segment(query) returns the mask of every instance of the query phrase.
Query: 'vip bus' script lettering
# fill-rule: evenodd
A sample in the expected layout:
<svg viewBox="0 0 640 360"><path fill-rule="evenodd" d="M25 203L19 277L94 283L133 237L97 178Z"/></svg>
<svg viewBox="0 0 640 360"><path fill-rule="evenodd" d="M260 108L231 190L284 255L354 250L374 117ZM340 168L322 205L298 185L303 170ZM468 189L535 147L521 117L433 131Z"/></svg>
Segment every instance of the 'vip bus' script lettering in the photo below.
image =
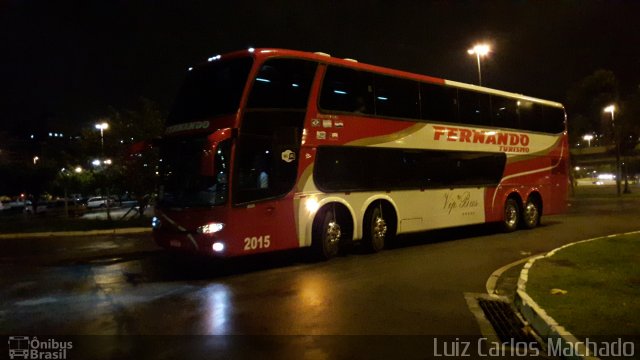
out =
<svg viewBox="0 0 640 360"><path fill-rule="evenodd" d="M450 215L452 211L458 209L467 209L474 208L478 207L478 201L471 199L471 194L468 190L459 194L454 195L454 194L450 192L444 194L444 205L443 209L448 211Z"/></svg>

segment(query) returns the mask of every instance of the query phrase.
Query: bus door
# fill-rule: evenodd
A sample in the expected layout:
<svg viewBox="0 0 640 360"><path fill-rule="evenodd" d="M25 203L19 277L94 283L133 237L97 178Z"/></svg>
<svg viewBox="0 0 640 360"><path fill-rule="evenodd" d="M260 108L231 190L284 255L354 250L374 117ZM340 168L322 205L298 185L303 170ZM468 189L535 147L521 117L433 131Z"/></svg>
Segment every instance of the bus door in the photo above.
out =
<svg viewBox="0 0 640 360"><path fill-rule="evenodd" d="M244 251L256 251L267 248L271 249L296 247L298 242L295 236L293 209L293 203L290 193L296 182L303 117L303 113L290 117L290 121L280 121L277 127L262 126L259 131L242 131L239 136L235 164L233 200L238 219L243 219L241 224L237 224L236 231L245 242ZM300 126L286 126L298 116ZM245 120L251 122L254 115L248 115ZM263 124L274 124L279 122L259 121ZM288 118L284 115L280 120Z"/></svg>
<svg viewBox="0 0 640 360"><path fill-rule="evenodd" d="M297 59L275 58L267 60L261 65L254 79L241 122L234 164L233 199L234 211L242 214L243 224L238 224L237 234L244 234L245 251L258 251L268 246L270 250L297 247L298 241L296 236L292 192L297 180L298 163L304 122L308 104L310 91L318 63ZM270 241L264 242L268 235Z"/></svg>

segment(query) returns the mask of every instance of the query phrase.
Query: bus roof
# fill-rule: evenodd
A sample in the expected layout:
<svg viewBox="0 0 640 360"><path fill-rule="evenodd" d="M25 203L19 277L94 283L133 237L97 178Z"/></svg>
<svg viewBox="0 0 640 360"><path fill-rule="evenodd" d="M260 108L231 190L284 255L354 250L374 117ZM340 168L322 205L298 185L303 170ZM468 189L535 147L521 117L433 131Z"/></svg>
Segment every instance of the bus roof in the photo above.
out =
<svg viewBox="0 0 640 360"><path fill-rule="evenodd" d="M273 48L248 48L250 49L237 51L221 55L216 55L208 59L208 62L222 59L226 59L247 56L252 56L258 59L262 59L270 57L293 57L315 61L322 63L348 67L360 70L364 70L387 75L411 79L418 81L438 84L481 92L489 94L504 96L527 101L539 103L549 106L563 108L561 103L528 96L521 94L479 86L435 77L403 71L359 62L353 59L333 57L326 53L314 52L316 53L293 50Z"/></svg>

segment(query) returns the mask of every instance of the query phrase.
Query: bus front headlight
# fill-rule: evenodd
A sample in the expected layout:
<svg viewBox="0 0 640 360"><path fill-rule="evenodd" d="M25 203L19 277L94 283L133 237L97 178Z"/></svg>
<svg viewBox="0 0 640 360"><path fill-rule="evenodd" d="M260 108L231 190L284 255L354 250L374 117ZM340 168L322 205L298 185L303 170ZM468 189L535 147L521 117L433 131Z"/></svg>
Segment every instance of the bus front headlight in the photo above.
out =
<svg viewBox="0 0 640 360"><path fill-rule="evenodd" d="M215 252L220 252L224 251L225 248L224 243L220 242L216 242L212 244L212 250Z"/></svg>

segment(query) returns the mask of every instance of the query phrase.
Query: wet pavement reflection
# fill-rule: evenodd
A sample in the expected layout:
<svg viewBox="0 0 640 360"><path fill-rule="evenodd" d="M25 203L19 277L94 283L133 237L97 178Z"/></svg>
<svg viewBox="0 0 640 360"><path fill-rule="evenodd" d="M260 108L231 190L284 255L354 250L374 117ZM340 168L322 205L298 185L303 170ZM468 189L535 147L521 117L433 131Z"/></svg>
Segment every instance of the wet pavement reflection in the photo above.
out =
<svg viewBox="0 0 640 360"><path fill-rule="evenodd" d="M483 292L486 279L494 270L527 254L534 254L557 247L568 242L615 232L636 230L640 206L625 203L621 206L599 202L581 210L580 203L566 215L545 218L542 226L536 230L504 234L489 226L469 227L444 231L436 231L404 237L401 245L372 256L356 250L328 262L310 262L306 251L292 251L227 260L176 256L156 247L148 235L80 237L2 240L0 259L0 332L7 334L96 335L402 335L438 334L443 335L479 334L478 325L467 309L463 294L467 292ZM321 358L326 355L326 348L313 346L319 340L301 337L294 341L311 356ZM595 207L600 215L594 218L590 213Z"/></svg>

